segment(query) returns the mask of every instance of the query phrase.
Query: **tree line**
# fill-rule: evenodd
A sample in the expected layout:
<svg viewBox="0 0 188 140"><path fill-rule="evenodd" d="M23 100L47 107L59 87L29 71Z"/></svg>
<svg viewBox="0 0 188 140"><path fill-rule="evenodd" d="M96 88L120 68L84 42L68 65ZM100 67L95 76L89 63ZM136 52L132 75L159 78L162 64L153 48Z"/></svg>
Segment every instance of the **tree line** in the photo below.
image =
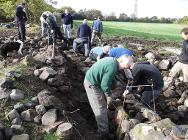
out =
<svg viewBox="0 0 188 140"><path fill-rule="evenodd" d="M186 16L180 19L174 18L166 18L164 17L160 18L156 16L150 17L146 17L136 18L133 14L129 16L125 13L122 13L118 16L113 12L108 15L103 15L101 11L96 9L82 9L77 12L72 8L71 7L63 6L62 8L58 9L56 9L52 6L48 4L47 4L45 0L25 0L27 7L26 12L27 10L27 14L29 21L34 22L39 22L39 19L41 15L44 11L48 11L61 13L64 12L65 9L68 9L71 13L73 15L74 19L83 20L81 19L88 18L86 19L91 20L95 19L100 16L103 20L107 21L111 21L130 22L137 22L156 23L171 23L188 24L188 16ZM13 20L15 16L15 12L16 6L22 2L24 0L0 0L0 23L2 19L3 20Z"/></svg>

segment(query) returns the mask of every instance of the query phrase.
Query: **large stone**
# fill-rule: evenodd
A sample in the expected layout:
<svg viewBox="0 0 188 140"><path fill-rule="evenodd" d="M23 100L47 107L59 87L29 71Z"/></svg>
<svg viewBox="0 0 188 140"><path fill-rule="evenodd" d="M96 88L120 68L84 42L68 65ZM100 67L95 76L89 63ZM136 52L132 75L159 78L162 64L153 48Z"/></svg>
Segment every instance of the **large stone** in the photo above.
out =
<svg viewBox="0 0 188 140"><path fill-rule="evenodd" d="M42 117L42 125L50 125L55 123L57 119L57 110L55 109L51 109L47 111Z"/></svg>
<svg viewBox="0 0 188 140"><path fill-rule="evenodd" d="M4 91L1 87L0 90L0 100L3 99L9 99L10 97L10 92L8 91Z"/></svg>
<svg viewBox="0 0 188 140"><path fill-rule="evenodd" d="M14 81L8 78L2 78L0 81L1 88L4 89L14 89L15 88L15 84Z"/></svg>
<svg viewBox="0 0 188 140"><path fill-rule="evenodd" d="M15 109L20 113L26 110L26 107L24 106L25 105L19 102L15 105L14 104L14 109Z"/></svg>
<svg viewBox="0 0 188 140"><path fill-rule="evenodd" d="M11 124L14 125L21 125L22 123L21 119L20 118L16 118L12 120Z"/></svg>
<svg viewBox="0 0 188 140"><path fill-rule="evenodd" d="M50 125L44 126L42 130L47 133L50 133L55 132L58 126L63 123L62 121L60 122L55 122L55 123Z"/></svg>
<svg viewBox="0 0 188 140"><path fill-rule="evenodd" d="M187 108L188 106L188 100L187 98L184 102L184 104Z"/></svg>
<svg viewBox="0 0 188 140"><path fill-rule="evenodd" d="M60 135L60 138L68 139L72 139L71 138L73 131L73 127L71 123L61 123L63 124L59 125L56 132L59 137Z"/></svg>
<svg viewBox="0 0 188 140"><path fill-rule="evenodd" d="M21 118L25 121L26 121L30 122L34 120L35 116L37 116L37 114L35 110L33 109L29 109L27 110L22 112L21 114Z"/></svg>
<svg viewBox="0 0 188 140"><path fill-rule="evenodd" d="M158 64L158 68L161 70L168 70L169 69L170 61L168 60L163 60Z"/></svg>
<svg viewBox="0 0 188 140"><path fill-rule="evenodd" d="M163 120L162 120L152 124L146 124L142 123L138 124L132 129L131 130L129 134L130 134L131 139L138 140L160 140L164 139L167 140L169 137L169 140L172 139L172 135L171 137L170 133L165 133L164 135L163 131L166 130L170 130L175 124L170 121L170 119L165 119Z"/></svg>
<svg viewBox="0 0 188 140"><path fill-rule="evenodd" d="M41 76L39 75L43 72L41 71L43 70L38 69L34 70L34 75L38 77L39 76Z"/></svg>
<svg viewBox="0 0 188 140"><path fill-rule="evenodd" d="M35 108L37 113L40 115L44 115L42 114L46 113L46 108L42 105L37 105Z"/></svg>
<svg viewBox="0 0 188 140"><path fill-rule="evenodd" d="M54 78L49 78L47 82L48 85L58 87L64 84L64 80L63 82L62 79Z"/></svg>
<svg viewBox="0 0 188 140"><path fill-rule="evenodd" d="M38 93L37 98L38 96L39 104L40 104L46 107L54 106L55 103L56 105L56 100L55 96L51 95L48 95L52 93L51 92L47 90L42 90L42 91Z"/></svg>
<svg viewBox="0 0 188 140"><path fill-rule="evenodd" d="M38 104L39 104L38 97L36 96L37 97L32 97L31 100L33 103Z"/></svg>
<svg viewBox="0 0 188 140"><path fill-rule="evenodd" d="M34 118L34 122L38 124L41 124L41 120L42 116L39 115Z"/></svg>
<svg viewBox="0 0 188 140"><path fill-rule="evenodd" d="M45 81L49 78L53 77L58 73L56 71L51 68L46 68L41 74L39 77L42 81Z"/></svg>
<svg viewBox="0 0 188 140"><path fill-rule="evenodd" d="M13 140L29 140L29 135L27 134L22 134L20 135L15 135L10 139Z"/></svg>
<svg viewBox="0 0 188 140"><path fill-rule="evenodd" d="M11 127L13 130L20 131L20 132L24 130L24 128L20 125L12 125Z"/></svg>
<svg viewBox="0 0 188 140"><path fill-rule="evenodd" d="M149 52L144 56L149 60L154 60L155 58L155 54L151 52Z"/></svg>
<svg viewBox="0 0 188 140"><path fill-rule="evenodd" d="M18 101L22 100L24 97L24 92L18 89L13 89L11 94L10 95L11 100Z"/></svg>
<svg viewBox="0 0 188 140"><path fill-rule="evenodd" d="M11 121L16 118L20 118L20 116L18 112L14 109L7 114L7 118Z"/></svg>

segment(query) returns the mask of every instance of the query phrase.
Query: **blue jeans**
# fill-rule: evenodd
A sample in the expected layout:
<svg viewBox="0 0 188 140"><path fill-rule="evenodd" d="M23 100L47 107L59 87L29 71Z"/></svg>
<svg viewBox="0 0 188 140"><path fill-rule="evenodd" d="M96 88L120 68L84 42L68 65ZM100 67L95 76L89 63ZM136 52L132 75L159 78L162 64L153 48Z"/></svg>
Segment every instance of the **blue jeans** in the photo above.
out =
<svg viewBox="0 0 188 140"><path fill-rule="evenodd" d="M145 91L142 93L141 100L142 102L148 106L150 106L150 105L153 100L153 91ZM154 94L155 98L159 97L163 90L163 86L162 88L160 88L156 90L154 90Z"/></svg>

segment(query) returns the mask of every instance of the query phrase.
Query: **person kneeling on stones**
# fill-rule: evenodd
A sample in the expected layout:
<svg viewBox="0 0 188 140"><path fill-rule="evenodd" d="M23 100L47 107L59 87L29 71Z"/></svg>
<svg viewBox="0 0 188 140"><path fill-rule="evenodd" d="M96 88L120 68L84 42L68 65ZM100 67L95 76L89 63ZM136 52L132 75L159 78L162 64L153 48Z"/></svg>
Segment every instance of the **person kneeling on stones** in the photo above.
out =
<svg viewBox="0 0 188 140"><path fill-rule="evenodd" d="M112 82L114 82L115 75L117 74L118 70L121 70L130 68L131 64L133 63L133 59L131 56L125 55L117 59L111 57L107 57L102 59L98 61L94 64L92 66L87 72L84 81L84 85L87 95L89 102L94 113L95 117L98 127L98 133L102 140L104 137L108 138L109 134L109 126L107 112L107 106L110 106L112 99L112 95L110 87L112 86Z"/></svg>
<svg viewBox="0 0 188 140"><path fill-rule="evenodd" d="M84 54L87 58L89 55L89 53L91 48L90 46L91 42L90 44L91 34L91 29L88 25L87 23L87 19L84 19L82 24L79 27L77 33L78 38L74 39L73 44L73 50L77 53L84 53Z"/></svg>
<svg viewBox="0 0 188 140"><path fill-rule="evenodd" d="M107 56L108 56L108 53L111 48L111 46L107 45L108 46L100 47L96 47L92 48L89 54L89 58L93 60L98 60Z"/></svg>
<svg viewBox="0 0 188 140"><path fill-rule="evenodd" d="M140 90L141 96L141 102L147 106L150 107L151 104L153 100L153 92L154 90L154 95L156 98L161 94L163 90L164 84L163 78L159 70L152 64L149 64L151 63L146 61L144 62L134 63L131 67L132 71L133 81L132 86L147 85L152 85L153 83L153 88L152 90L152 86L149 86L139 87L143 90ZM125 97L125 94L129 93L129 92L134 93L133 90L137 89L135 88L128 88L128 91L127 90L124 94Z"/></svg>
<svg viewBox="0 0 188 140"><path fill-rule="evenodd" d="M183 78L184 82L188 82L188 27L184 27L181 31L180 33L181 33L183 40L184 38L183 45L183 46L181 54L179 56L179 61L177 62L176 63L172 68L170 71L169 76L167 80L170 83L168 84L172 84L174 79L174 76L175 78L177 74L178 75L182 70L183 76Z"/></svg>

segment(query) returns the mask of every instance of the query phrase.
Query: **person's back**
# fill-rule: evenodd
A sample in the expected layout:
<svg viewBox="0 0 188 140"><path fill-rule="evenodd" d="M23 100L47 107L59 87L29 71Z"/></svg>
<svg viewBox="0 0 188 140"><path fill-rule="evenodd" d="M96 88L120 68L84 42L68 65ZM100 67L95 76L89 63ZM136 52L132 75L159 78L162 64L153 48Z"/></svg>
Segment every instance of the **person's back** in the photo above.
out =
<svg viewBox="0 0 188 140"><path fill-rule="evenodd" d="M163 77L162 76L159 70L153 65L146 61L147 62L140 62L135 64L132 70L132 74L134 79L134 85L141 84L151 84L151 80L150 82L151 78L154 85L154 88L155 90L163 87L164 85ZM151 90L151 88L144 88L147 89Z"/></svg>
<svg viewBox="0 0 188 140"><path fill-rule="evenodd" d="M89 55L93 54L94 53L98 55L101 55L103 52L103 47L95 47L93 48L92 48Z"/></svg>
<svg viewBox="0 0 188 140"><path fill-rule="evenodd" d="M110 90L109 85L112 80L116 74L118 69L118 64L117 60L111 57L107 57L107 58L102 59L99 61L98 61L93 65L92 66L87 72L85 78L87 80L93 85L101 87L105 94L106 93L111 93Z"/></svg>
<svg viewBox="0 0 188 140"><path fill-rule="evenodd" d="M58 26L53 16L52 15L48 15L46 19L46 21L50 27L54 30L58 27Z"/></svg>
<svg viewBox="0 0 188 140"><path fill-rule="evenodd" d="M102 22L100 19L98 19L94 21L92 26L92 30L99 31L97 32L102 32L103 31L103 27Z"/></svg>
<svg viewBox="0 0 188 140"><path fill-rule="evenodd" d="M121 47L118 47L110 49L109 54L110 57L118 58L121 57L121 56L127 54L125 55L133 56L134 54L132 51L126 48Z"/></svg>
<svg viewBox="0 0 188 140"><path fill-rule="evenodd" d="M85 38L89 37L90 39L91 35L91 28L86 24L84 23L80 25L78 29L78 36L81 38Z"/></svg>

